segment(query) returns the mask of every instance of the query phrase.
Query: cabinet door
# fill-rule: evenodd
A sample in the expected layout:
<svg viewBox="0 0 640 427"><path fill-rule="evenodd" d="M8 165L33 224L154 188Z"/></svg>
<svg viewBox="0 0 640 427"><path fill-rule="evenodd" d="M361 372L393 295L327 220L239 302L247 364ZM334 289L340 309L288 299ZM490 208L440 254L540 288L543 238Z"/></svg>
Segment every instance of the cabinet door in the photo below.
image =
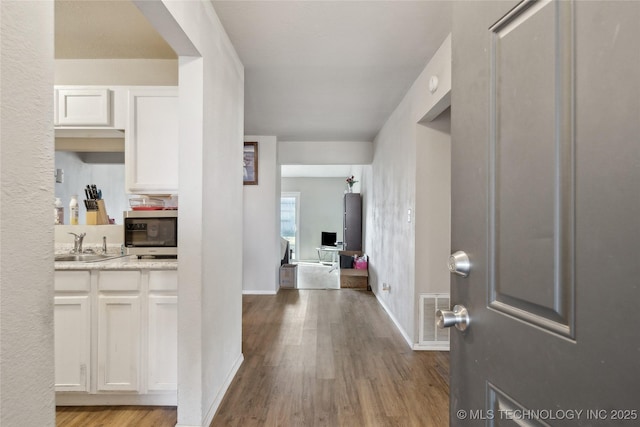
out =
<svg viewBox="0 0 640 427"><path fill-rule="evenodd" d="M90 322L89 295L82 296L55 296L54 301L54 330L55 352L55 391L89 391L90 349Z"/></svg>
<svg viewBox="0 0 640 427"><path fill-rule="evenodd" d="M177 390L177 296L151 294L149 298L149 321L148 344L149 363L148 368L148 390Z"/></svg>
<svg viewBox="0 0 640 427"><path fill-rule="evenodd" d="M56 117L55 124L61 126L109 126L111 122L110 90L106 89L56 89Z"/></svg>
<svg viewBox="0 0 640 427"><path fill-rule="evenodd" d="M128 121L127 130L125 134L125 167L127 191L131 193L142 193L146 194L161 193L176 193L178 189L178 92L177 88L133 89L129 90Z"/></svg>
<svg viewBox="0 0 640 427"><path fill-rule="evenodd" d="M362 205L360 193L348 193L344 195L344 230L343 239L345 246L345 250L352 251L362 251Z"/></svg>
<svg viewBox="0 0 640 427"><path fill-rule="evenodd" d="M140 311L140 295L98 295L98 374L97 385L98 391L137 391L139 387L140 355L140 330L141 326Z"/></svg>

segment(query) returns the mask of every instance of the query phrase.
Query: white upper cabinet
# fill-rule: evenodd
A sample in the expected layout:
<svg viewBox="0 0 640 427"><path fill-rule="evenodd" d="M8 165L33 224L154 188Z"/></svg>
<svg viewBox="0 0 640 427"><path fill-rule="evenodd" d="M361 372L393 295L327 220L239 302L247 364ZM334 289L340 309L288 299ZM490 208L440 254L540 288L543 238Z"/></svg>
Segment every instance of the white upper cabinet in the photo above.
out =
<svg viewBox="0 0 640 427"><path fill-rule="evenodd" d="M127 191L131 193L154 194L168 194L177 193L178 189L178 89L174 87L148 87L144 88L130 88L128 98L128 118L125 135L125 171Z"/></svg>
<svg viewBox="0 0 640 427"><path fill-rule="evenodd" d="M109 89L56 89L57 105L57 125L78 126L111 126L111 98Z"/></svg>
<svg viewBox="0 0 640 427"><path fill-rule="evenodd" d="M128 87L124 86L54 86L54 123L56 130L56 137L122 137L122 132L125 128L127 117L127 103ZM77 130L90 130L92 129L99 131L114 131L110 134L100 133L93 135L91 133L79 134Z"/></svg>
<svg viewBox="0 0 640 427"><path fill-rule="evenodd" d="M124 138L126 192L136 194L176 194L178 190L178 87L174 86L55 86L55 102L54 121L56 138ZM59 139L56 144L69 142Z"/></svg>

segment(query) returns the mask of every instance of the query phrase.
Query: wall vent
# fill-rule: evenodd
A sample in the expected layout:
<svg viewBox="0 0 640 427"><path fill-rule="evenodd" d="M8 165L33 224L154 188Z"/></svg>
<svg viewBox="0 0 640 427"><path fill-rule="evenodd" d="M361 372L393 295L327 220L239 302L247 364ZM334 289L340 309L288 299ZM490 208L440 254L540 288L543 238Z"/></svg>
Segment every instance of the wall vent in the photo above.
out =
<svg viewBox="0 0 640 427"><path fill-rule="evenodd" d="M419 319L419 341L416 346L416 350L426 350L449 351L449 328L445 329L439 329L436 323L435 314L437 310L441 309L450 310L450 294L420 294Z"/></svg>

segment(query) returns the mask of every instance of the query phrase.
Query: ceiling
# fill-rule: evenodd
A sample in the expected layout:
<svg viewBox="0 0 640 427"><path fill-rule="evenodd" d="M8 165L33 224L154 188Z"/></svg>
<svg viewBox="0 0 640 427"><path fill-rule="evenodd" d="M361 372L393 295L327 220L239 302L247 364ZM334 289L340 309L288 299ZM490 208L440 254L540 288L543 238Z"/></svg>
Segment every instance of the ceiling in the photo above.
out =
<svg viewBox="0 0 640 427"><path fill-rule="evenodd" d="M245 127L248 134L276 135L282 141L371 141L450 31L451 14L450 3L438 1L213 1L214 6L244 65L246 74Z"/></svg>
<svg viewBox="0 0 640 427"><path fill-rule="evenodd" d="M245 67L245 134L274 135L283 141L371 141L450 31L451 2L430 0L412 1L395 0L391 1L212 1L212 3ZM176 58L175 54L129 0L55 0L55 36L56 58Z"/></svg>
<svg viewBox="0 0 640 427"><path fill-rule="evenodd" d="M55 59L135 59L139 58L176 59L176 54L146 19L133 3L128 0L55 0Z"/></svg>

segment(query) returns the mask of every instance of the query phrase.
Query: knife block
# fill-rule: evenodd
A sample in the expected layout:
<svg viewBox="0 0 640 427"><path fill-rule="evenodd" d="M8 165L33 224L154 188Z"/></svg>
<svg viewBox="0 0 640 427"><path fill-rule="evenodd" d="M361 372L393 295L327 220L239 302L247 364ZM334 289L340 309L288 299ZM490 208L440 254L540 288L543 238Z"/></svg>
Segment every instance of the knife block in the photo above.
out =
<svg viewBox="0 0 640 427"><path fill-rule="evenodd" d="M97 200L98 210L94 211L86 211L86 225L104 225L109 224L109 219L106 211L106 207L105 203L103 199Z"/></svg>

